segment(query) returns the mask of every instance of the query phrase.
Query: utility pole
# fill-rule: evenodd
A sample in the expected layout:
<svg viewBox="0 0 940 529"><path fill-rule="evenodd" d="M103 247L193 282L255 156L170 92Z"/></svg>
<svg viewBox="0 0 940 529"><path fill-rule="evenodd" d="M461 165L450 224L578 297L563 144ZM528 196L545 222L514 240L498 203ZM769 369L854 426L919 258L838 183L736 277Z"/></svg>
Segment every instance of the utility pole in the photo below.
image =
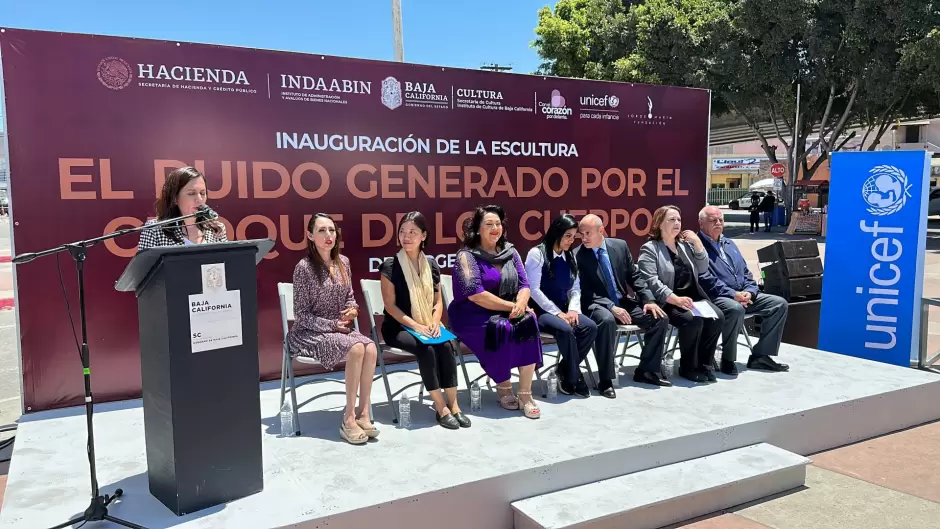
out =
<svg viewBox="0 0 940 529"><path fill-rule="evenodd" d="M790 173L790 179L789 200L786 205L785 214L786 221L789 222L790 212L794 209L796 197L795 196L795 183L798 177L797 141L799 137L801 92L801 85L798 81L797 85L796 104L796 110L794 124L794 133L792 147L792 161ZM820 128L820 136L824 133Z"/></svg>
<svg viewBox="0 0 940 529"><path fill-rule="evenodd" d="M401 0L392 0L392 13L393 31L394 53L394 58L395 62L404 62L403 53L402 25L401 6Z"/></svg>
<svg viewBox="0 0 940 529"><path fill-rule="evenodd" d="M503 66L496 63L491 64L484 64L480 69L487 70L497 72L512 71L513 67L511 65L507 66Z"/></svg>

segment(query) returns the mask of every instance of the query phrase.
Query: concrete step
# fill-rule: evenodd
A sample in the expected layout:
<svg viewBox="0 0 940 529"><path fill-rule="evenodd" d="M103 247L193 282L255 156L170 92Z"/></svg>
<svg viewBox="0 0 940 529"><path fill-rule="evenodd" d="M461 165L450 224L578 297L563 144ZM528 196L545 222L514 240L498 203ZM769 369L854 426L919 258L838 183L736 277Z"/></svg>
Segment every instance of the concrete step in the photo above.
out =
<svg viewBox="0 0 940 529"><path fill-rule="evenodd" d="M525 499L512 503L515 529L562 529L566 528L591 529L655 529L802 486L805 481L807 458L764 443L741 448Z"/></svg>

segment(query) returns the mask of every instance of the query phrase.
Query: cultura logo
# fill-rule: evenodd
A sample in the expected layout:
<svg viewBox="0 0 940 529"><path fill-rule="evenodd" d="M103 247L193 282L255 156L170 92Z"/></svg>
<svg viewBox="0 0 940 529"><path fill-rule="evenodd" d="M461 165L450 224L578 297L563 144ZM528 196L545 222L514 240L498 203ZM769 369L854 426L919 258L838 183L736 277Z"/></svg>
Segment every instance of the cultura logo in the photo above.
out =
<svg viewBox="0 0 940 529"><path fill-rule="evenodd" d="M910 190L911 186L905 173L896 167L885 165L879 165L870 170L870 175L863 184L862 195L869 207L867 211L875 216L883 216L892 214L901 210L906 203L907 198L911 197Z"/></svg>
<svg viewBox="0 0 940 529"><path fill-rule="evenodd" d="M103 59L99 62L97 69L97 77L103 86L113 90L120 90L126 88L133 80L133 72L130 66L127 62L120 58L111 56Z"/></svg>

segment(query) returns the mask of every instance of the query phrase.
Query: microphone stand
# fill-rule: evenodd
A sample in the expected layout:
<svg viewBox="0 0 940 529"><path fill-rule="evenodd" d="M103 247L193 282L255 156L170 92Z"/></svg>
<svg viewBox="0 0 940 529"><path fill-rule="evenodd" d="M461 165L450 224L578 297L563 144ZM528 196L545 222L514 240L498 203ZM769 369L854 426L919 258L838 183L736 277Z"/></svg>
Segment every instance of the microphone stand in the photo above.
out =
<svg viewBox="0 0 940 529"><path fill-rule="evenodd" d="M121 230L95 238L71 243L38 252L21 254L12 259L13 263L24 264L41 257L67 251L72 257L76 265L78 281L81 330L81 342L80 353L84 382L86 424L87 428L87 451L89 462L91 485L91 503L84 513L50 529L62 529L80 522L85 523L92 521L107 521L131 529L147 529L141 526L120 519L108 514L108 506L116 499L123 495L123 490L119 488L115 490L113 495L101 495L97 479L93 421L93 399L91 387L90 360L87 334L84 283L84 265L88 248L98 243L125 235L151 229L158 229L167 225L177 223L185 219L202 216L210 220L211 213L199 212L166 220L143 226Z"/></svg>

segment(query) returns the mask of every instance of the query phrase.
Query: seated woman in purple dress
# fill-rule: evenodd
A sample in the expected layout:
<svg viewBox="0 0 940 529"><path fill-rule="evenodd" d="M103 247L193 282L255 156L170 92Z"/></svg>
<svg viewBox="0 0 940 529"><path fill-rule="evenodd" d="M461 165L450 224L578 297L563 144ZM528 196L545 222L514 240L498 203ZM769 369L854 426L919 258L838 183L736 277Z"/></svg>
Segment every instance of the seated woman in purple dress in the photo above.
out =
<svg viewBox="0 0 940 529"><path fill-rule="evenodd" d="M501 407L511 410L522 410L527 418L540 418L540 410L532 397L531 386L536 367L542 364L541 340L536 317L528 306L530 291L523 263L518 253L506 239L504 231L505 213L499 206L477 207L472 219L464 226L464 248L458 252L453 274L454 286L454 299L448 309L451 330L475 354L487 375L496 382ZM512 394L511 369L519 367L518 398Z"/></svg>
<svg viewBox="0 0 940 529"><path fill-rule="evenodd" d="M314 358L326 368L331 369L341 361L345 361L346 406L340 430L341 438L352 444L363 444L380 433L372 423L370 415L371 388L377 359L377 351L373 341L352 328L358 313L358 307L353 294L351 272L348 258L340 254L340 234L330 216L319 213L312 217L307 226L307 255L296 265L293 275L295 322L289 333L289 345L292 352ZM359 398L358 415L356 406L357 394Z"/></svg>

